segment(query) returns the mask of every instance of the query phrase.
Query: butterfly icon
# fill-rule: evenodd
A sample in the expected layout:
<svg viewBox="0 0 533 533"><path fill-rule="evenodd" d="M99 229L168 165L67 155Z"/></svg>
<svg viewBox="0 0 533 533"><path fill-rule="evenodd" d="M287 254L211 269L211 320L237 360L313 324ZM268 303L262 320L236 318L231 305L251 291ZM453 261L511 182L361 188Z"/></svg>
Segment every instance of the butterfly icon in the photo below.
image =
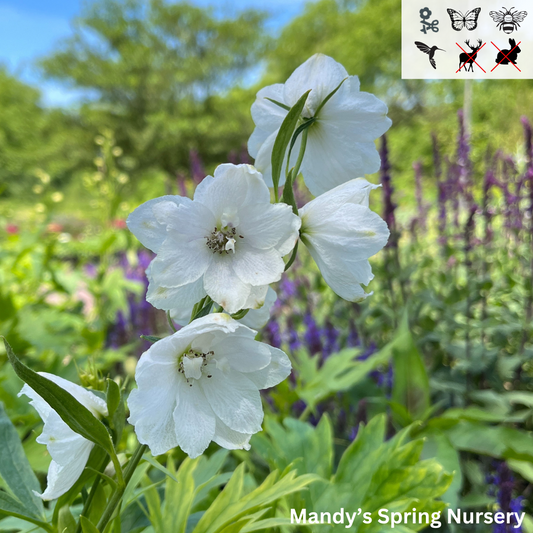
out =
<svg viewBox="0 0 533 533"><path fill-rule="evenodd" d="M455 31L459 31L466 27L470 31L474 30L477 26L478 19L481 8L476 8L470 11L467 11L465 15L460 12L450 8L448 8L447 11L451 19L452 27Z"/></svg>

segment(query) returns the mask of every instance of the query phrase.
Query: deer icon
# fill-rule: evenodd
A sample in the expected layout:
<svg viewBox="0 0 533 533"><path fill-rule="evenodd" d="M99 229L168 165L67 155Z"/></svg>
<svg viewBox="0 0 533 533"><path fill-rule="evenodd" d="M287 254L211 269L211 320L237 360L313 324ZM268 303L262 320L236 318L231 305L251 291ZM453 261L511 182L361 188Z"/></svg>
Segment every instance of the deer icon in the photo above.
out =
<svg viewBox="0 0 533 533"><path fill-rule="evenodd" d="M497 53L496 63L506 64L506 66L510 62L516 65L518 54L522 51L516 44L516 40L509 38L510 50L504 49Z"/></svg>
<svg viewBox="0 0 533 533"><path fill-rule="evenodd" d="M471 50L471 54L465 53L461 53L459 57L459 71L463 66L467 65L466 71L473 71L473 64L476 59L478 51L482 46L482 40L478 38L478 45L474 46L470 45L469 40L466 40L465 43Z"/></svg>

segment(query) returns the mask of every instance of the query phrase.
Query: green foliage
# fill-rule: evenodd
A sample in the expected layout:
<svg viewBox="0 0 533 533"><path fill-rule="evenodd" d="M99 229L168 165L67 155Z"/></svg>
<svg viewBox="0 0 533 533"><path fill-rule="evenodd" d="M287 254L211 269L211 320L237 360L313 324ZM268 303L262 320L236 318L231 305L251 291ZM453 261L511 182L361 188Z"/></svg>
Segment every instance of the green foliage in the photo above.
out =
<svg viewBox="0 0 533 533"><path fill-rule="evenodd" d="M109 454L116 466L120 468L111 438L105 426L84 406L69 393L53 382L28 368L17 358L8 342L4 339L5 348L10 362L19 378L29 385L61 418L73 431L101 447Z"/></svg>
<svg viewBox="0 0 533 533"><path fill-rule="evenodd" d="M116 132L118 144L131 159L137 171L156 168L172 175L188 166L189 149L197 149L210 161L223 161L230 149L239 148L245 142L250 125L246 106L239 90L229 91L257 61L265 42L262 32L263 15L255 11L244 11L233 20L221 18L210 12L187 3L169 3L158 0L115 0L91 3L80 17L74 35L64 42L61 50L43 61L42 65L48 76L73 83L96 94L100 103L99 107L85 106L81 113L94 133L105 126Z"/></svg>
<svg viewBox="0 0 533 533"><path fill-rule="evenodd" d="M283 165L288 147L294 132L298 124L304 106L310 91L307 91L289 111L283 121L273 147L271 163L272 167L272 176L274 187L274 192L277 202L278 196L278 187Z"/></svg>
<svg viewBox="0 0 533 533"><path fill-rule="evenodd" d="M11 495L0 489L0 515L5 514L26 520L35 524L42 525L44 518L44 510L42 501L33 491L41 492L40 485L31 468L26 457L16 430L7 416L2 403L0 403L0 449L0 475L11 491Z"/></svg>
<svg viewBox="0 0 533 533"><path fill-rule="evenodd" d="M253 442L254 450L268 463L270 468L279 468L294 461L300 473L313 473L322 477L322 482L313 485L303 499L291 501L298 513L303 509L320 511L325 510L333 512L342 508L349 510L361 509L372 515L372 524L362 524L363 514L357 516L355 524L359 531L388 531L389 529L377 523L379 509L401 512L411 510L414 504L418 510L433 512L443 509L445 505L435 500L443 495L450 485L453 476L444 472L443 467L434 459L419 461L424 442L420 439L406 442L410 430L404 430L384 443L386 418L382 416L375 417L366 427L360 427L356 440L342 453L335 473L331 475L333 463L333 436L329 420L325 415L315 429L307 423L288 418L281 424L268 419L265 424L266 433L255 436ZM313 531L332 530L343 530L346 525L330 526L313 525ZM405 531L416 531L421 527L413 525Z"/></svg>

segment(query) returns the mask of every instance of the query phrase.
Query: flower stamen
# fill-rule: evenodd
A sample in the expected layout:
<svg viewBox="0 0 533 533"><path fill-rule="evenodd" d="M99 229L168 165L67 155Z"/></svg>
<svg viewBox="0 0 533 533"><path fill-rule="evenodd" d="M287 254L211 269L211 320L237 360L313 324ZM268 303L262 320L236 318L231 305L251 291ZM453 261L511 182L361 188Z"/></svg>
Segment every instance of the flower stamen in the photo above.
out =
<svg viewBox="0 0 533 533"><path fill-rule="evenodd" d="M229 254L231 252L235 253L236 235L237 237L236 228L229 224L228 225L220 229L216 227L214 229L208 237L206 237L207 241L206 243L208 248L214 253L224 254L223 253ZM238 235L239 238L245 238L241 235Z"/></svg>

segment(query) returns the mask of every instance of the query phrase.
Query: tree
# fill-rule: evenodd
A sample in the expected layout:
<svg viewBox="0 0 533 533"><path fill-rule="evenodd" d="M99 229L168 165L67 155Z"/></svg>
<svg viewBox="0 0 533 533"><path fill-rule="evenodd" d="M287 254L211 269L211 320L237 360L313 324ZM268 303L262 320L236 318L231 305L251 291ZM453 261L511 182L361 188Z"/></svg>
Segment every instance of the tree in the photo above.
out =
<svg viewBox="0 0 533 533"><path fill-rule="evenodd" d="M50 77L69 82L94 92L97 100L87 103L81 111L91 128L112 128L125 155L135 158L138 170L161 169L171 176L188 165L188 154L191 149L198 150L208 162L222 162L232 148L239 148L246 140L253 126L249 117L249 106L254 96L247 93L244 99L241 90L227 91L239 82L262 55L266 42L262 27L264 15L255 11L245 11L233 20L217 17L210 11L184 3L171 4L161 0L100 0L90 6L76 23L74 35L64 43L62 49L42 62L45 73Z"/></svg>
<svg viewBox="0 0 533 533"><path fill-rule="evenodd" d="M60 180L70 174L83 159L87 160L87 156L80 153L80 147L91 140L79 126L76 118L61 110L49 110L40 106L40 92L12 76L4 69L0 68L0 142L0 194L28 193L30 182L34 182L36 174L40 171L50 174L53 180Z"/></svg>

